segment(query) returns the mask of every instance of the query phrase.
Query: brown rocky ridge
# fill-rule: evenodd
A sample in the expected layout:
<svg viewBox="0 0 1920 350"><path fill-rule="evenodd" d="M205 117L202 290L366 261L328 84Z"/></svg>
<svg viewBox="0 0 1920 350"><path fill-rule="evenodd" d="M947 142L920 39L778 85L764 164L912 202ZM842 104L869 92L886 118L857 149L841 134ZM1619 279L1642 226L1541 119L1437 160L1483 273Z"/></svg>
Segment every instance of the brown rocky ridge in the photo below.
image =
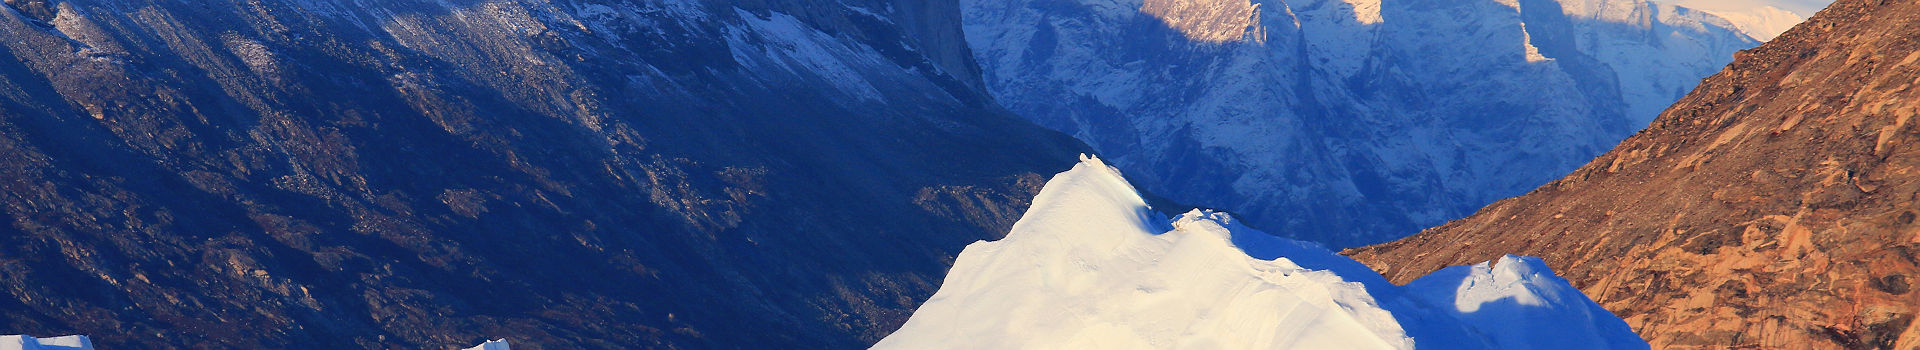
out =
<svg viewBox="0 0 1920 350"><path fill-rule="evenodd" d="M1920 113L1920 1L1842 0L1775 40L1737 55L1736 61L1668 109L1649 127L1568 176L1522 196L1495 203L1470 216L1395 242L1345 251L1399 283L1448 265L1481 262L1509 253L1538 256L1604 306L1621 316L1656 348L1920 349L1920 292L1913 291L1920 274L1920 127L1914 117Z"/></svg>

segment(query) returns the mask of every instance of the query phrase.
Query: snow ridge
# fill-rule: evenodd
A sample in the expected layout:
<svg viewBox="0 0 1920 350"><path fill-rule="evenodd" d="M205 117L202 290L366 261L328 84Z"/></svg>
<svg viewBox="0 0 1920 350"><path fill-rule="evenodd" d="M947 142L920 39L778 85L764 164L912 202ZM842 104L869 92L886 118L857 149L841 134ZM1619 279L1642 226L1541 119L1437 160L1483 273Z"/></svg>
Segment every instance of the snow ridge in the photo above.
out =
<svg viewBox="0 0 1920 350"><path fill-rule="evenodd" d="M878 349L1005 348L1065 348L1140 349L1164 348L1409 349L1414 347L1611 349L1647 347L1617 317L1600 310L1536 259L1508 257L1496 265L1480 264L1452 275L1434 274L1430 283L1396 287L1358 263L1310 243L1284 239L1247 228L1222 211L1194 210L1167 221L1152 211L1120 173L1097 158L1084 157L1081 163L1049 180L1028 211L1003 240L975 242L963 250L940 290L897 331L874 346ZM1550 323L1500 323L1509 320L1554 321Z"/></svg>

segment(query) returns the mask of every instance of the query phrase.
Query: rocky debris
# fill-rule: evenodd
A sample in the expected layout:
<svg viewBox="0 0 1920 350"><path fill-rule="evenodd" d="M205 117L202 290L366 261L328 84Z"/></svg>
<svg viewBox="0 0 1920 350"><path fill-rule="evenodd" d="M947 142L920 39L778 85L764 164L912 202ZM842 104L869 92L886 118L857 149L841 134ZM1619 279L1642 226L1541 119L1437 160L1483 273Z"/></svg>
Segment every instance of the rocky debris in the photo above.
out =
<svg viewBox="0 0 1920 350"><path fill-rule="evenodd" d="M1910 1L1842 0L1765 45L1738 53L1736 61L1663 113L1653 125L1572 174L1521 197L1500 201L1473 215L1398 241L1346 251L1399 283L1444 266L1484 260L1509 253L1540 256L1589 295L1625 319L1657 348L1796 348L1913 349L1920 346L1920 295L1910 287L1920 264L1920 129L1913 117L1920 114L1920 20L1920 4Z"/></svg>

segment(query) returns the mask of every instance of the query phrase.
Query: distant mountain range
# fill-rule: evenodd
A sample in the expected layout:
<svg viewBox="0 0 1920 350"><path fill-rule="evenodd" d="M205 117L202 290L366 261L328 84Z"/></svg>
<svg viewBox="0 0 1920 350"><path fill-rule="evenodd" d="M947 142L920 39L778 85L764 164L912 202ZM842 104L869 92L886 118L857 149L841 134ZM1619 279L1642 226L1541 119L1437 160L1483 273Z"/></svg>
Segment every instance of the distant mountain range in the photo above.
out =
<svg viewBox="0 0 1920 350"><path fill-rule="evenodd" d="M1765 1L1743 0L1679 0L1670 2L1690 8L1708 12L1728 20L1734 24L1736 28L1758 40L1767 41L1805 20L1805 17L1826 6L1831 1L1823 0L1769 0Z"/></svg>
<svg viewBox="0 0 1920 350"><path fill-rule="evenodd" d="M1130 172L1141 187L1179 202L1236 211L1253 225L1274 233L1340 247L1383 242L1465 215L1489 202L1518 194L1566 173L1640 128L1698 81L1731 61L1734 52L1758 44L1720 17L1671 5L1634 0L1455 1L1451 0L1133 0L963 0L966 35L983 70L987 88L1001 104L1041 125L1075 135Z"/></svg>

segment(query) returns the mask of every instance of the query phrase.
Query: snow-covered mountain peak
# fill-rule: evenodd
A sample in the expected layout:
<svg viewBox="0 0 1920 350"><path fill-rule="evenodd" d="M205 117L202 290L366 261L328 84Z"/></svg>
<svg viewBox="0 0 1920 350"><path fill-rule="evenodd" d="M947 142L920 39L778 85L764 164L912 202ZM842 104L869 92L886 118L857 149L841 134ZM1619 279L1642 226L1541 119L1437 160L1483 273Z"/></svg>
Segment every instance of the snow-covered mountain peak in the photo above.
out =
<svg viewBox="0 0 1920 350"><path fill-rule="evenodd" d="M1725 19L1744 33L1759 41L1770 41L1775 37L1800 23L1832 2L1831 0L1655 0L1674 4L1695 10L1706 12Z"/></svg>
<svg viewBox="0 0 1920 350"><path fill-rule="evenodd" d="M1705 10L1730 22L1742 32L1760 41L1769 41L1807 19L1803 15L1771 6L1762 6L1757 8L1741 9Z"/></svg>
<svg viewBox="0 0 1920 350"><path fill-rule="evenodd" d="M1150 15L1163 21L1168 27L1178 31L1191 41L1215 43L1249 40L1264 40L1257 24L1259 20L1259 5L1247 0L1145 0L1140 9L1141 13Z"/></svg>
<svg viewBox="0 0 1920 350"><path fill-rule="evenodd" d="M1536 259L1516 257L1435 274L1429 283L1396 287L1362 265L1316 245L1273 236L1238 224L1229 213L1195 209L1169 221L1153 212L1119 173L1097 158L1085 157L1081 163L1047 181L1029 210L1003 240L975 242L960 253L940 290L897 331L877 344L876 349L1037 348L1158 349L1168 348L1371 349L1528 347L1568 349L1645 348L1617 317L1605 313L1557 277ZM1525 297L1521 304L1500 301ZM1565 334L1598 336L1563 338ZM1474 308L1448 307L1472 303Z"/></svg>
<svg viewBox="0 0 1920 350"><path fill-rule="evenodd" d="M1195 211L1168 225L1164 218L1145 221L1149 208L1125 180L1094 157L1049 180L1030 208L1004 240L971 244L960 255L942 287L901 330L880 342L875 348L1257 348L1261 347L1312 348L1407 349L1412 345L1391 314L1376 304L1361 284L1348 282L1331 272L1308 270L1284 258L1265 260L1249 257L1234 246L1230 236L1257 232L1230 230L1231 219L1224 214Z"/></svg>

